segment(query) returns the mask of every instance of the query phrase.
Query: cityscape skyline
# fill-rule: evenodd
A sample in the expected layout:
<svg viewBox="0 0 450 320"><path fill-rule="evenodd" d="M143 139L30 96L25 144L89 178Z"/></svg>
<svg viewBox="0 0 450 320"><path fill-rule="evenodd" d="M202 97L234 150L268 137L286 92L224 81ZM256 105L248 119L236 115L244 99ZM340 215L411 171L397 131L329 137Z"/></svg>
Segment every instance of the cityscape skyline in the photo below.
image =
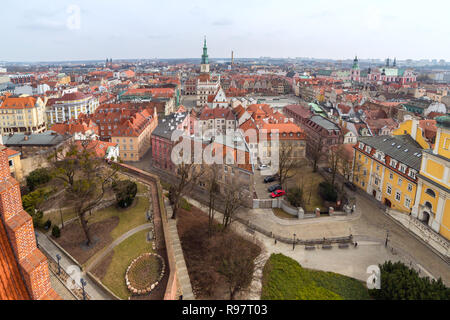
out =
<svg viewBox="0 0 450 320"><path fill-rule="evenodd" d="M376 59L395 58L402 60L442 59L450 61L450 49L443 39L448 38L450 23L445 17L447 3L440 1L430 1L427 7L419 6L418 1L408 2L400 1L390 4L386 1L381 1L376 4L362 4L352 0L343 1L345 5L324 0L313 3L299 3L290 0L274 3L248 1L244 6L238 2L216 3L200 0L187 3L176 3L172 1L161 3L133 0L126 4L115 1L60 1L56 4L42 0L31 3L22 1L6 1L5 5L11 10L0 11L0 18L12 29L4 35L4 42L9 44L9 50L0 56L0 61L54 61L99 60L109 57L116 59L162 59L166 58L183 59L198 57L203 35L207 36L211 57L229 57L234 50L235 58L273 57L278 58L311 57L322 59L346 60L355 57ZM287 10L278 10L283 5Z"/></svg>

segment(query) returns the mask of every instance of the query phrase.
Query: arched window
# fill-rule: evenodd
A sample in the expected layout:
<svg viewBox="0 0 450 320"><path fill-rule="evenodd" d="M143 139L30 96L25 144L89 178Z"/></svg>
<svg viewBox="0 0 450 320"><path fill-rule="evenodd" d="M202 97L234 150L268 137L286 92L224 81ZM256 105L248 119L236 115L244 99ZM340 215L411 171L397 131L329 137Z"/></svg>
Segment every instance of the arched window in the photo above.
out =
<svg viewBox="0 0 450 320"><path fill-rule="evenodd" d="M425 201L425 206L431 210L432 210L432 204L431 203L427 201L426 203Z"/></svg>
<svg viewBox="0 0 450 320"><path fill-rule="evenodd" d="M427 194L433 197L434 199L436 196L435 192L431 189L427 189L426 191L426 195Z"/></svg>

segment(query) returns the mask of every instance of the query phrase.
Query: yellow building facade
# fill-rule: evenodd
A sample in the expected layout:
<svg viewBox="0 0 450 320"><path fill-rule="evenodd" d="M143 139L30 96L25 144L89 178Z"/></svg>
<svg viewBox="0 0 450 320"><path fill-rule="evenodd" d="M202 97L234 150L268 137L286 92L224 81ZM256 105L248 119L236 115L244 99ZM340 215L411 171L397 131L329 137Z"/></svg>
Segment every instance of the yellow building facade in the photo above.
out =
<svg viewBox="0 0 450 320"><path fill-rule="evenodd" d="M384 204L388 207L401 212L410 213L414 204L417 188L417 175L420 169L422 150L420 146L408 135L396 136L360 137L354 148L355 150L353 170L353 183Z"/></svg>
<svg viewBox="0 0 450 320"><path fill-rule="evenodd" d="M423 158L420 171L418 175L418 183L416 199L412 213L413 216L421 221L448 240L450 239L450 116L445 116L436 118L438 129L434 149L425 150L423 153Z"/></svg>

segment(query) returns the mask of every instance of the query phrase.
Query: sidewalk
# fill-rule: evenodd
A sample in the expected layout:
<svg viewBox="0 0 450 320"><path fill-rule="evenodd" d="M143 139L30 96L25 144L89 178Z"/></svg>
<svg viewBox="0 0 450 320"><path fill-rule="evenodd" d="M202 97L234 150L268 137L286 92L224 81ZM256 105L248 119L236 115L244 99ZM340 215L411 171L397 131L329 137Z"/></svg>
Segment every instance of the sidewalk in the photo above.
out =
<svg viewBox="0 0 450 320"><path fill-rule="evenodd" d="M56 254L59 254L61 257L60 264L61 268L71 275L74 275L74 269L72 269L74 265L78 267L69 257L56 246L52 243L44 233L37 231L38 237L39 249L43 250L49 255L56 261ZM92 300L111 300L108 294L106 293L99 287L91 281L89 279L85 272L82 272L80 276L86 280L87 284L85 288L86 292L90 296Z"/></svg>

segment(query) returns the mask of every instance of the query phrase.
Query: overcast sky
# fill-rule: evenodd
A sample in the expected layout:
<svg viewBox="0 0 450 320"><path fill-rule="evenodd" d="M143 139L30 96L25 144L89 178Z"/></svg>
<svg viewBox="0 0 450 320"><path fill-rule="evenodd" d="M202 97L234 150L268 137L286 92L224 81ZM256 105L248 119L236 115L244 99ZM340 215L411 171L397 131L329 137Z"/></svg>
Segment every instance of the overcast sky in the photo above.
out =
<svg viewBox="0 0 450 320"><path fill-rule="evenodd" d="M445 59L450 62L450 2L446 0L284 0L185 0L57 0L1 0L0 20L2 24L0 47L0 61L57 61L68 60L140 58L196 58L202 55L203 35L207 36L210 58L230 57L232 49L237 57L305 57L347 59L357 55L362 58L433 59ZM78 7L81 12L77 20Z"/></svg>

